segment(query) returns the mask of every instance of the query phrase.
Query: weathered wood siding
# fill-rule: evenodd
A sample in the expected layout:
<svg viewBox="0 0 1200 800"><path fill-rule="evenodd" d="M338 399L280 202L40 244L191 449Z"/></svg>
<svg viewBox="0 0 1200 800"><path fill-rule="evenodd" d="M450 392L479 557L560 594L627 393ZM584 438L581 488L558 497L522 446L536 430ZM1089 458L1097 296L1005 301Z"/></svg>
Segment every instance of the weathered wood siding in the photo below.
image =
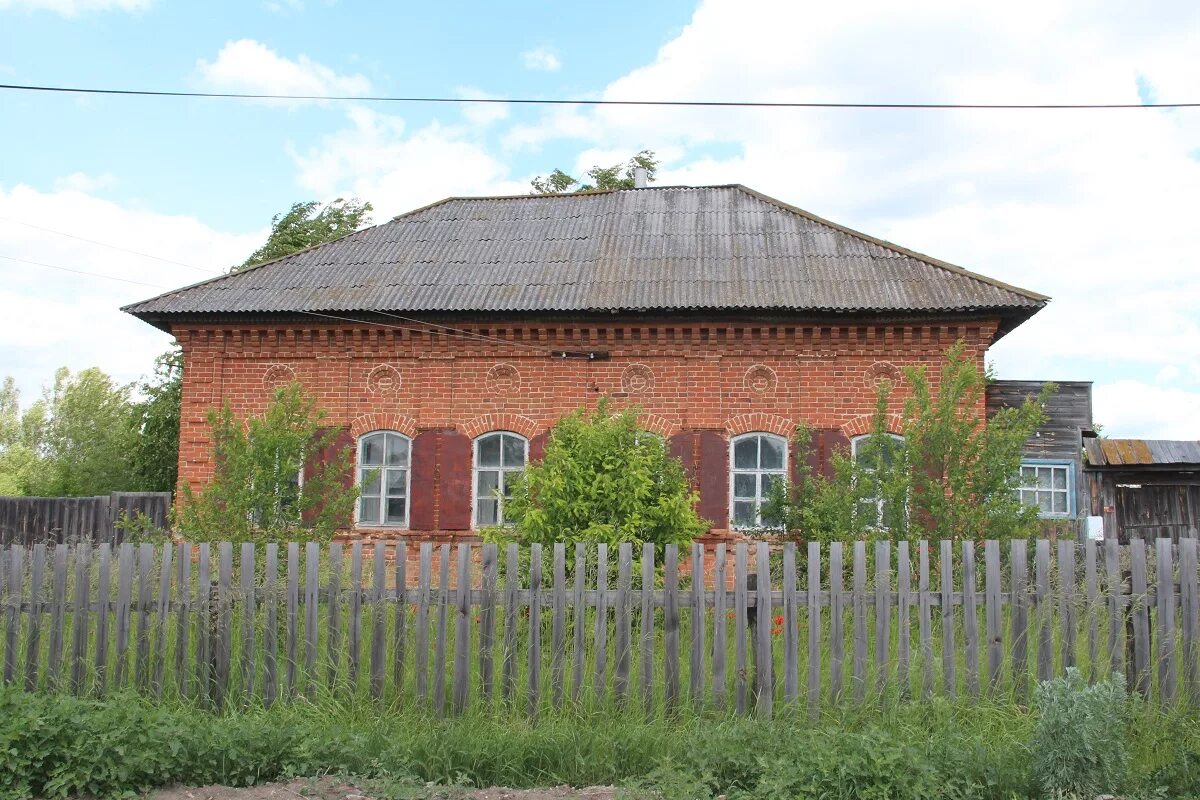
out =
<svg viewBox="0 0 1200 800"><path fill-rule="evenodd" d="M1075 514L1087 515L1089 507L1088 490L1083 472L1081 431L1092 429L1092 383L1077 381L1056 382L1057 390L1047 401L1046 410L1049 418L1027 442L1024 451L1026 458L1069 460L1075 464ZM987 414L989 418L1003 408L1020 406L1027 397L1039 395L1046 381L1033 381L999 380L989 385L986 394Z"/></svg>
<svg viewBox="0 0 1200 800"><path fill-rule="evenodd" d="M124 517L132 518L143 513L156 527L165 528L171 501L170 493L144 493L122 492L105 496L85 497L0 497L0 545L75 542L121 542L122 532L117 523Z"/></svg>

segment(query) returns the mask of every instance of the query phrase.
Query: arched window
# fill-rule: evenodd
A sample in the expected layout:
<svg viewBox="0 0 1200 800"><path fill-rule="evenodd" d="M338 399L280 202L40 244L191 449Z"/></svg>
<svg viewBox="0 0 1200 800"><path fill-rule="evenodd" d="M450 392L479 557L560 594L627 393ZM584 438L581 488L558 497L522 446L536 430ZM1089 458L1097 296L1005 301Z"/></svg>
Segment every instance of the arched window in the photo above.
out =
<svg viewBox="0 0 1200 800"><path fill-rule="evenodd" d="M360 491L357 521L362 526L408 527L408 508L411 441L407 436L391 431L375 431L362 435L358 441L357 474Z"/></svg>
<svg viewBox="0 0 1200 800"><path fill-rule="evenodd" d="M861 435L851 439L851 456L870 476L882 467L891 467L905 438L899 435L888 433L878 437L874 434ZM889 512L889 504L877 484L860 503L860 511L866 515L866 523L868 527L886 529Z"/></svg>
<svg viewBox="0 0 1200 800"><path fill-rule="evenodd" d="M503 525L509 523L504 514L504 500L511 495L511 481L524 471L528 456L528 442L523 436L510 432L502 431L482 435L475 440L474 464L475 522L477 526Z"/></svg>
<svg viewBox="0 0 1200 800"><path fill-rule="evenodd" d="M770 496L771 487L775 482L785 480L787 472L787 441L782 437L767 433L749 433L733 438L731 450L731 518L733 527L739 529L750 529L770 526L771 522L762 520L761 504Z"/></svg>

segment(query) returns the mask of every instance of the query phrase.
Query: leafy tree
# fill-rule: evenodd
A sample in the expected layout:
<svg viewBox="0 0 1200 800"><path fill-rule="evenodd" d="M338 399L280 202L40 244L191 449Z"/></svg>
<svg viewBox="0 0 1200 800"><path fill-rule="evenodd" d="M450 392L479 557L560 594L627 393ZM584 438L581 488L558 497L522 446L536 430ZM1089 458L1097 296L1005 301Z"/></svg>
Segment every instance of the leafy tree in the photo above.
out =
<svg viewBox="0 0 1200 800"><path fill-rule="evenodd" d="M267 241L241 264L232 268L231 272L236 272L249 267L286 256L304 249L340 238L370 223L371 203L339 198L323 206L317 201L297 202L285 213L275 215L272 219L272 230Z"/></svg>
<svg viewBox="0 0 1200 800"><path fill-rule="evenodd" d="M936 389L923 366L904 369L912 391L903 408L900 440L888 433L887 423L892 386L885 381L879 392L871 436L861 444L857 460L841 452L832 456L832 477L815 476L805 468L794 485L775 487L763 510L764 516L812 541L883 537L895 539L1004 539L1030 536L1036 532L1037 510L1019 503L1020 469L1023 445L1045 419L1044 403L1056 388L1048 383L1039 397L1027 399L1023 406L1003 409L986 421L980 421L987 378L966 355L961 341L947 351ZM804 465L809 447L808 430L799 429L796 438L796 459Z"/></svg>
<svg viewBox="0 0 1200 800"><path fill-rule="evenodd" d="M25 488L30 479L30 474L37 464L36 442L32 441L25 423L34 424L33 416L27 419L22 415L20 407L20 393L12 377L8 375L0 386L0 495L25 495ZM35 430L40 430L42 424L39 418L34 426Z"/></svg>
<svg viewBox="0 0 1200 800"><path fill-rule="evenodd" d="M132 456L132 467L139 489L143 491L174 491L177 477L182 385L182 352L177 344L156 359L153 379L142 382L141 391L143 400L135 406L133 424L138 434Z"/></svg>
<svg viewBox="0 0 1200 800"><path fill-rule="evenodd" d="M647 182L653 182L660 162L652 150L642 150L625 163L608 166L593 166L587 173L588 182L574 178L558 168L545 177L539 176L530 181L533 189L532 194L560 194L565 193L634 188L634 170L639 167L647 170Z"/></svg>
<svg viewBox="0 0 1200 800"><path fill-rule="evenodd" d="M515 520L516 530L525 541L546 543L580 541L652 543L685 543L706 531L709 525L695 514L696 494L691 490L680 462L668 453L665 441L638 428L637 409L629 408L615 414L607 399L602 399L594 411L578 410L562 418L551 431L542 462L530 465L505 504L505 515Z"/></svg>
<svg viewBox="0 0 1200 800"><path fill-rule="evenodd" d="M318 457L333 446L337 432L325 426L325 414L296 382L277 390L263 415L243 420L236 418L227 402L222 409L209 411L213 443L214 476L198 494L184 484L176 526L192 541L266 542L296 540L326 540L349 519L358 491L344 481L351 468L351 448L344 448L329 458Z"/></svg>

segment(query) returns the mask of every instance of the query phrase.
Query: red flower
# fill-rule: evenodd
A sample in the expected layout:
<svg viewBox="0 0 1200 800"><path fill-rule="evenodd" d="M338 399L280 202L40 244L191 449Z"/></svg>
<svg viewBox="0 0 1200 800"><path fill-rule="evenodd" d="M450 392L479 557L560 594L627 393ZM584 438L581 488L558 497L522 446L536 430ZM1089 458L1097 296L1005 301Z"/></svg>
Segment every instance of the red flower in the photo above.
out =
<svg viewBox="0 0 1200 800"><path fill-rule="evenodd" d="M785 619L781 613L780 615L776 615L773 619L773 624L776 626L783 626Z"/></svg>
<svg viewBox="0 0 1200 800"><path fill-rule="evenodd" d="M772 628L772 634L775 636L780 636L783 631L782 627L777 626Z"/></svg>
<svg viewBox="0 0 1200 800"><path fill-rule="evenodd" d="M735 618L735 612L733 611L728 611L727 614L727 618L731 620Z"/></svg>

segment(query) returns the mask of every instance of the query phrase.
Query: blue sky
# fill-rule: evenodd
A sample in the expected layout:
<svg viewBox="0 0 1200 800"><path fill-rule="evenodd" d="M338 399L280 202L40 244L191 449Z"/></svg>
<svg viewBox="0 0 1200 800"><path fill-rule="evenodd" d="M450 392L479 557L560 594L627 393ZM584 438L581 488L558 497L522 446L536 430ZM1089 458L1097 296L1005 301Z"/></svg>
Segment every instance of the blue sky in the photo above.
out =
<svg viewBox="0 0 1200 800"><path fill-rule="evenodd" d="M447 195L524 192L532 176L558 166L578 172L650 147L662 155L664 184L744 183L829 218L1055 298L1050 307L992 349L1000 377L1095 380L1096 417L1112 435L1200 437L1200 178L1200 110L1101 112L975 112L787 111L311 103L0 94L0 372L14 375L29 401L58 366L100 366L125 382L144 374L168 339L116 310L119 305L204 277L244 258L263 239L271 216L298 200L355 196L374 202L376 222ZM156 0L0 0L0 82L298 94L957 102L1136 102L1200 100L1200 7L1188 2L1159 2L1152 13L1117 2L1019 2L989 9L938 0L911 7L876 1L838 6L777 0L630 3L475 2L362 4L324 0L174 4ZM135 284L82 276L29 261L118 277Z"/></svg>

